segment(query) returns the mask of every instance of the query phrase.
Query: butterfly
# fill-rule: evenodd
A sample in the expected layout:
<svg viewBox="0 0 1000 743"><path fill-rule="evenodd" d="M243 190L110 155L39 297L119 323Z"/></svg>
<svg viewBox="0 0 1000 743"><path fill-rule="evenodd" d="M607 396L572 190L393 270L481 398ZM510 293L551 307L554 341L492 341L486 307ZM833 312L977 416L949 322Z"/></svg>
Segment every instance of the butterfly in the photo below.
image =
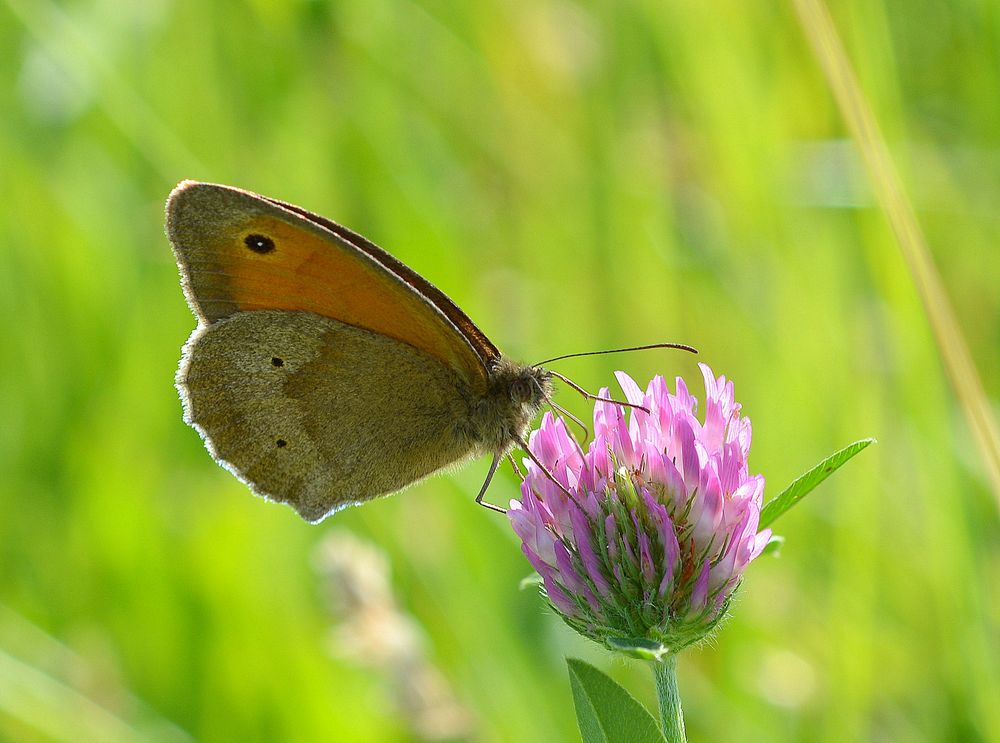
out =
<svg viewBox="0 0 1000 743"><path fill-rule="evenodd" d="M183 181L171 192L166 207L166 225L187 300L199 323L184 347L176 380L187 422L200 433L213 457L261 496L291 505L304 519L315 523L338 509L398 491L450 465L492 453L491 477L500 459L519 443L552 391L553 372L506 358L457 305L423 277L369 241L341 225L293 205L229 186Z"/></svg>

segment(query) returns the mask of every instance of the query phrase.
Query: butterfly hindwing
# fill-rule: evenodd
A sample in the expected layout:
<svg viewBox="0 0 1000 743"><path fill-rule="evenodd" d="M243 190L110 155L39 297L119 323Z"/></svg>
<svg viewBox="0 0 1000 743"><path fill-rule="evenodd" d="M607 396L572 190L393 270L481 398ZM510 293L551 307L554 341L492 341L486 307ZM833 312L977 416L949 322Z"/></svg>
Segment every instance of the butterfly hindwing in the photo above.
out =
<svg viewBox="0 0 1000 743"><path fill-rule="evenodd" d="M401 342L312 313L268 310L242 313L196 330L186 347L178 378L187 420L201 432L213 456L267 498L291 504L306 520L316 521L340 507L394 492L452 463L477 453L474 432L463 429L474 395L458 374L440 361Z"/></svg>

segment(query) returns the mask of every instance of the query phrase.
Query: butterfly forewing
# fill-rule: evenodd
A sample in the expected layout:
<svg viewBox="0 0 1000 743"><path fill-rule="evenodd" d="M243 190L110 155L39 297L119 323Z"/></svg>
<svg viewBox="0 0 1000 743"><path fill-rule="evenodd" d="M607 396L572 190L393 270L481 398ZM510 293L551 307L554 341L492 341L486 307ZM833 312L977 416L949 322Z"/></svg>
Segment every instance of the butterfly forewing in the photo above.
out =
<svg viewBox="0 0 1000 743"><path fill-rule="evenodd" d="M454 322L412 283L378 260L378 254L360 249L326 227L321 217L310 218L263 197L234 188L187 181L176 188L168 201L168 231L184 280L186 293L194 311L210 323L243 311L278 309L311 312L402 341L444 362L463 376L471 387L483 389L487 376L486 361Z"/></svg>

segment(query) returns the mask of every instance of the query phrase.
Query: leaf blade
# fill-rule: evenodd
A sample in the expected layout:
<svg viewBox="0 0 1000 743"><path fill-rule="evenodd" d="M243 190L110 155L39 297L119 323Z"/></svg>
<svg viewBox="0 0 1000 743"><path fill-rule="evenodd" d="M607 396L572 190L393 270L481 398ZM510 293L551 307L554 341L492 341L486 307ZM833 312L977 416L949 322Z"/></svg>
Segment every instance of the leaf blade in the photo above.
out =
<svg viewBox="0 0 1000 743"><path fill-rule="evenodd" d="M876 441L874 438L866 438L850 444L831 455L796 479L781 493L765 505L761 512L758 529L766 528L850 459Z"/></svg>
<svg viewBox="0 0 1000 743"><path fill-rule="evenodd" d="M637 743L666 743L664 738L654 718L630 693L597 668L580 660L569 658L567 662L579 726L584 743L613 743L624 740Z"/></svg>

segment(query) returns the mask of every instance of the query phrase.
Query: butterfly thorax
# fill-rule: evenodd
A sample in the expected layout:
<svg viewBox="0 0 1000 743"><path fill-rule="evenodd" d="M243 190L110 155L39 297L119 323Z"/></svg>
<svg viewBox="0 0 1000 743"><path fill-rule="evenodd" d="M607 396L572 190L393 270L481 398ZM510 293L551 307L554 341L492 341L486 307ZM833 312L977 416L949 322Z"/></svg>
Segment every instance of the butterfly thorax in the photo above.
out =
<svg viewBox="0 0 1000 743"><path fill-rule="evenodd" d="M477 402L471 412L472 435L484 452L504 454L525 436L530 425L552 392L551 374L542 368L525 365L503 357L498 360L490 371L486 393Z"/></svg>

